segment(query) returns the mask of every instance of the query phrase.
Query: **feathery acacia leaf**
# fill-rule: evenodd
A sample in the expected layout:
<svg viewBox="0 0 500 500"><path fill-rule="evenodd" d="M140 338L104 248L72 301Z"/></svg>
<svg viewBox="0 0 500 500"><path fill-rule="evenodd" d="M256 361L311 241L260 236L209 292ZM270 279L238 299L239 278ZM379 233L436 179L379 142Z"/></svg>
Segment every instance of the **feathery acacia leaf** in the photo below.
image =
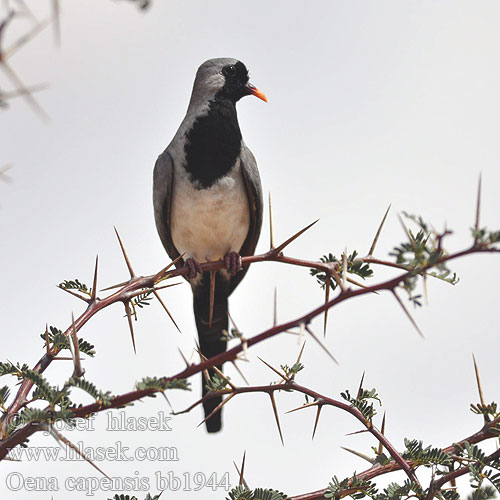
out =
<svg viewBox="0 0 500 500"><path fill-rule="evenodd" d="M355 472L351 478L346 478L340 481L335 475L331 480L325 493L325 498L340 498L348 493L349 496L357 500L367 496L374 498L376 496L377 490L375 484L368 480L358 477Z"/></svg>
<svg viewBox="0 0 500 500"><path fill-rule="evenodd" d="M42 399L52 403L55 399L58 392L57 388L50 385L48 381L38 372L29 369L22 370L23 378L31 380L36 387L34 394L35 399Z"/></svg>
<svg viewBox="0 0 500 500"><path fill-rule="evenodd" d="M280 367L283 371L287 378L292 377L290 376L295 375L299 372L304 369L304 365L303 364L299 362L300 363L296 363L290 367L287 365L280 365Z"/></svg>
<svg viewBox="0 0 500 500"><path fill-rule="evenodd" d="M229 383L230 378L228 377L223 377L216 373L215 373L207 380L206 387L209 391L220 391L225 389Z"/></svg>
<svg viewBox="0 0 500 500"><path fill-rule="evenodd" d="M168 381L162 378L152 377L145 377L140 381L135 384L136 390L143 390L154 389L159 391L163 391L173 389L190 390L190 383L185 379L175 379ZM156 397L153 393L152 397Z"/></svg>
<svg viewBox="0 0 500 500"><path fill-rule="evenodd" d="M348 389L341 393L341 397L350 403L360 411L367 420L371 420L377 413L369 399L377 400L381 405L381 401L375 389L369 390L361 389L359 396L355 398L350 393Z"/></svg>
<svg viewBox="0 0 500 500"><path fill-rule="evenodd" d="M21 379L23 370L25 370L29 369L28 365L24 363L21 367L18 362L15 366L13 363L9 362L3 363L5 362L0 362L0 376L9 375L7 374L16 375L18 379Z"/></svg>
<svg viewBox="0 0 500 500"><path fill-rule="evenodd" d="M0 406L5 407L6 404L10 393L10 388L7 386L2 386L4 387L0 387Z"/></svg>
<svg viewBox="0 0 500 500"><path fill-rule="evenodd" d="M414 467L421 465L428 467L435 465L440 465L448 467L452 465L452 460L449 455L438 448L433 448L429 446L424 449L422 441L414 440L404 439L406 449L403 454L403 458L412 462Z"/></svg>
<svg viewBox="0 0 500 500"><path fill-rule="evenodd" d="M64 290L75 290L89 296L91 295L91 291L87 286L87 285L81 282L77 279L73 280L65 280L57 285L60 288Z"/></svg>
<svg viewBox="0 0 500 500"><path fill-rule="evenodd" d="M47 335L52 348L60 350L70 350L70 338L66 335L60 330L55 327L50 326ZM79 337L78 342L79 352L85 354L91 357L95 357L95 346L86 341ZM46 347L46 336L45 332L39 336L44 340L44 347Z"/></svg>
<svg viewBox="0 0 500 500"><path fill-rule="evenodd" d="M144 293L140 294L136 296L132 299L132 303L134 307L142 308L146 306L150 305L152 298L152 294L153 292L151 290Z"/></svg>
<svg viewBox="0 0 500 500"><path fill-rule="evenodd" d="M283 493L276 490L270 489L257 488L254 490L249 489L243 485L240 485L232 489L229 493L229 498L226 498L226 500L285 500L289 497Z"/></svg>
<svg viewBox="0 0 500 500"><path fill-rule="evenodd" d="M358 254L357 251L355 251L347 257L347 272L359 276L364 279L368 278L373 276L373 271L368 264L357 258ZM342 258L338 258L331 253L324 255L318 260L323 263L336 263L338 274L342 273ZM326 287L327 278L326 273L317 269L310 269L310 275L315 276L317 281L321 286L322 290ZM338 285L334 278L330 274L328 281L331 289L335 290Z"/></svg>
<svg viewBox="0 0 500 500"><path fill-rule="evenodd" d="M459 280L456 273L452 273L444 262L438 261L445 256L445 252L442 247L442 240L449 232L438 234L432 230L431 226L423 220L421 216L416 216L403 212L404 217L416 224L420 228L416 234L410 229L406 229L409 241L406 241L395 247L389 255L395 257L396 263L402 266L411 273L403 282L402 287L407 293L409 299L416 308L422 306L420 294L415 294L419 276L423 274L434 277L453 285L457 284ZM436 271L429 271L433 266Z"/></svg>
<svg viewBox="0 0 500 500"><path fill-rule="evenodd" d="M115 494L113 498L107 500L138 500L136 496L132 496L120 494ZM152 496L148 493L145 498L144 500L158 500L160 499L160 495L156 495Z"/></svg>
<svg viewBox="0 0 500 500"><path fill-rule="evenodd" d="M78 388L84 391L94 398L96 402L100 403L104 406L109 406L113 397L110 391L103 392L97 389L95 385L89 381L78 377L72 377L65 383L66 387L73 387Z"/></svg>

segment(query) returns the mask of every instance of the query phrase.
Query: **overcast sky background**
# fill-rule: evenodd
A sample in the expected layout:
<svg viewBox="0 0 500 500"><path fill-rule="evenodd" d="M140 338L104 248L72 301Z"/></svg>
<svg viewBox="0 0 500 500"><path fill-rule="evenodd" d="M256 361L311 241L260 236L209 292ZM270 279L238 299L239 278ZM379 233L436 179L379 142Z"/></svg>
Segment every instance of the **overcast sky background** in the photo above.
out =
<svg viewBox="0 0 500 500"><path fill-rule="evenodd" d="M138 274L153 274L169 262L154 227L151 188L153 163L172 138L185 113L197 67L208 58L228 56L242 60L251 71L251 82L268 95L269 104L247 97L237 105L243 137L257 158L265 194L272 192L277 240L283 240L318 217L321 221L287 249L289 255L309 259L353 249L365 254L388 204L393 207L376 254L382 258L405 237L395 215L403 210L421 215L440 231L446 225L456 231L447 244L449 252L469 246L479 172L483 177L482 223L493 229L500 228L499 167L500 67L498 63L500 4L495 1L273 1L155 1L145 14L127 2L88 0L84 2L62 2L62 46L57 50L48 28L9 61L26 84L49 83L51 87L36 96L52 120L44 124L20 98L0 114L0 165L12 162L11 183L0 183L0 301L1 359L34 364L43 353L40 336L46 323L65 329L84 304L56 288L57 282L77 278L91 286L94 259L100 255L100 288L128 279L112 227L117 225ZM376 387L384 404L375 421L379 426L383 410L387 412L387 436L401 450L405 436L443 447L480 429L483 420L469 412L469 404L478 400L472 365L473 351L479 363L487 401L498 399L499 259L488 254L452 262L462 281L455 287L437 281L429 282L430 305L413 313L426 337L421 340L392 297L382 294L349 301L331 311L326 343L341 363L336 367L314 342L307 342L299 382L334 398L348 387L354 393L364 370L366 388ZM334 474L341 478L366 469L368 464L340 449L342 445L367 453L377 444L370 435L345 436L361 427L352 417L332 408L324 409L314 442L310 440L315 410L284 414L304 401L299 394L278 394L277 399L285 441L281 446L268 397L261 395L238 396L225 408L223 433L206 435L200 408L171 420L172 432L106 432L106 414L96 417L93 432L66 432L67 438L90 447L115 445L116 440L129 447L176 447L178 462L132 461L97 462L110 477L146 477L156 494L155 472L193 479L196 472L221 477L228 471L233 486L238 480L232 463L247 453L246 478L251 487L272 487L293 495L325 487ZM116 394L130 390L144 376L172 375L184 368L177 346L189 355L194 345L195 331L189 286L185 284L162 293L184 334L177 333L157 302L140 312L136 328L137 356L133 352L126 320L118 304L100 313L80 333L97 348L97 357L85 361L87 379ZM232 316L248 338L272 325L274 288L278 287L278 315L281 322L306 313L321 302L324 295L306 269L266 263L254 265L230 300ZM69 492L64 483L68 477L101 477L86 463L65 461L3 462L0 474L1 498L26 499L27 490L9 491L5 480L14 470L26 477L57 477L60 491L28 494L33 499L90 498L83 492ZM296 338L285 334L250 350L251 363L241 365L252 384L268 383L278 378L257 360L257 354L276 366L293 363L299 350ZM144 400L126 411L128 416L155 416L170 409L162 398ZM177 411L187 407L201 392L197 376L191 393L172 392L167 395ZM166 491L162 498L225 498L226 491ZM53 363L45 376L59 384L72 372L70 363ZM13 22L4 39L6 48L30 27L28 18ZM28 1L38 19L48 16L50 2ZM268 206L258 252L269 249ZM58 446L52 438L37 435L29 440L33 446ZM238 385L244 383L230 365L225 370ZM393 274L377 269L371 284ZM111 498L115 492L96 491L93 498ZM311 327L320 335L323 318L316 318ZM11 83L0 73L0 88L8 90ZM384 477L381 485L400 476Z"/></svg>

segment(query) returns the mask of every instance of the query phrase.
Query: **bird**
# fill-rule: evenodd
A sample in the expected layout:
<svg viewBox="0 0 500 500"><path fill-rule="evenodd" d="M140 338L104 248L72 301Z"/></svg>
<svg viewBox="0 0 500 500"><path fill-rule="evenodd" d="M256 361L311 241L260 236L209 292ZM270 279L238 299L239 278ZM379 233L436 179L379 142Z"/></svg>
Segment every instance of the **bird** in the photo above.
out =
<svg viewBox="0 0 500 500"><path fill-rule="evenodd" d="M197 71L187 112L175 136L156 161L153 176L153 201L156 226L162 243L171 259L179 259L176 266L188 266L187 278L192 288L194 314L201 354L208 359L227 350L227 339L223 332L228 330L228 298L246 274L249 266L242 266L241 256L254 255L262 224L263 203L261 181L255 157L243 141L235 105L243 96L252 95L267 102L265 94L249 82L249 73L243 62L232 58L216 58L205 61ZM203 402L206 428L209 433L218 432L222 427L221 411L206 419L223 400L218 396ZM202 271L199 263L222 260L225 266L214 274ZM208 392L202 376L202 397ZM215 287L211 305L211 286ZM214 370L209 370L209 375L213 376Z"/></svg>

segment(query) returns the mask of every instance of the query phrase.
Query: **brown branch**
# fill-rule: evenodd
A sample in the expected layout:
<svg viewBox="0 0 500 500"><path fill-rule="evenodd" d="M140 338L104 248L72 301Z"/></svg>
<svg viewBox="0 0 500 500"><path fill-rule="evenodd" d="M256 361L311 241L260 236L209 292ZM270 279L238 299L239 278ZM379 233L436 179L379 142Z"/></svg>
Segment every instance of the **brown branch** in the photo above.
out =
<svg viewBox="0 0 500 500"><path fill-rule="evenodd" d="M165 272L171 267L170 263L165 269L153 275L144 277L135 277L121 284L119 290L104 299L100 299L95 296L87 308L75 321L74 327L77 332L96 314L110 305L119 302L126 302L135 291L145 288L153 288L157 281L165 277ZM314 267L325 270L329 267L320 262L312 262L275 255L272 251L258 256L246 257L242 259L243 264L250 264L256 262L262 262L271 260L306 267ZM28 394L33 386L33 382L29 380L24 380L8 410L1 420L0 434L4 434L8 423L25 402ZM46 370L60 350L54 349L49 353L45 354L32 369L41 373ZM222 260L201 264L202 271L222 269L224 265ZM168 275L170 277L187 275L189 269L185 266L171 271ZM71 325L63 334L70 335L74 325ZM124 245L120 244L121 249Z"/></svg>
<svg viewBox="0 0 500 500"><path fill-rule="evenodd" d="M445 448L442 451L448 454L454 453L456 444L461 446L466 442L471 444L475 444L495 436L491 431L494 426L500 423L500 417L497 417L494 421L487 424L479 431L469 436L464 439ZM370 480L381 475L401 470L398 464L393 461L385 465L377 465L357 474L356 477L361 479ZM462 467L442 477L435 483L436 491L447 482L457 477L464 475L469 471L468 467ZM309 500L324 499L325 488L308 493L290 497L289 500ZM497 450L494 454L490 455L486 460L493 460L500 457L500 450ZM430 498L425 499L430 500Z"/></svg>
<svg viewBox="0 0 500 500"><path fill-rule="evenodd" d="M424 500L431 500L444 484L466 474L470 472L470 464L450 472L439 479L432 481L427 495ZM488 463L499 458L500 458L500 449L496 450L496 451L485 458L484 463ZM494 437L491 434L490 437ZM478 463L475 460L474 463Z"/></svg>
<svg viewBox="0 0 500 500"><path fill-rule="evenodd" d="M279 423L274 395L275 391L293 391L302 393L315 399L317 406L332 406L347 412L353 416L365 426L368 432L372 434L386 449L393 459L407 475L411 481L419 482L408 464L384 435L381 431L374 427L371 421L366 419L364 415L353 405L325 396L309 388L297 384L290 379L283 383L262 386L242 387L228 389L224 391L211 392L195 404L190 406L185 412L191 410L203 401L219 396L221 393L233 396L238 394L251 393L267 393L271 398L273 408L281 440L283 444L283 437L281 427ZM304 408L315 405L312 403L308 405L304 405Z"/></svg>
<svg viewBox="0 0 500 500"><path fill-rule="evenodd" d="M238 394L249 393L266 393L271 396L277 391L296 391L307 395L315 399L315 401L293 409L286 413L293 412L310 407L317 407L317 415L315 421L315 429L317 424L319 414L323 406L333 406L349 413L359 420L366 428L365 432L371 433L388 452L394 460L390 463L382 466L377 464L365 471L356 475L359 478L369 480L380 475L402 469L412 481L418 482L413 469L419 466L409 461L405 461L384 435L383 427L380 431L373 426L371 422L366 420L362 413L353 406L320 394L306 387L297 384L290 380L283 383L263 386L243 387L217 392L211 392L185 410L177 413L186 413L205 401L221 394L228 394L232 397ZM462 445L466 442L473 444L496 437L491 431L500 421L500 416L493 421L486 423L481 430L458 442L458 445ZM435 493L446 483L469 472L471 466L464 466L447 474L437 481L430 484ZM316 498L324 498L325 490L319 490L308 494L289 498L292 500L312 500ZM498 450L486 458L485 463L500 458L500 450ZM442 450L451 456L457 444L453 444ZM281 429L278 423L281 441L283 439ZM427 496L426 500L431 500L432 496ZM350 493L346 492L345 497Z"/></svg>
<svg viewBox="0 0 500 500"><path fill-rule="evenodd" d="M410 270L388 280L365 288L353 290L349 288L341 292L327 303L296 319L271 328L210 359L188 367L178 374L165 378L166 381L182 378L186 378L216 365L235 360L244 347L249 347L290 329L308 324L311 320L328 309L346 300L375 291L387 290L391 291L410 275ZM123 287L104 299L96 298L75 321L74 328L77 332L98 312L112 304L127 301L139 288L153 288L158 275L131 278ZM271 251L264 254L242 258L242 264L247 265L258 262L272 261L327 271L332 265L292 258ZM7 426L14 416L25 403L33 385L33 381L24 379L13 401L2 418L1 435L5 435ZM0 441L0 460L4 458L10 448L22 442L30 435L37 431L36 426L30 424L16 431L4 441ZM140 391L133 391L117 397L113 400L112 408L135 401L159 391L151 389ZM434 265L474 253L499 252L498 249L485 246L473 246L465 250L440 258ZM55 358L60 349L52 349L51 353L45 353L32 370L43 373ZM75 410L75 415L84 416L105 409L98 402ZM224 264L221 260L201 264L202 271L222 270ZM189 272L185 265L169 272L167 277L184 276ZM72 324L64 333L69 336L73 328ZM422 268L423 272L428 268Z"/></svg>

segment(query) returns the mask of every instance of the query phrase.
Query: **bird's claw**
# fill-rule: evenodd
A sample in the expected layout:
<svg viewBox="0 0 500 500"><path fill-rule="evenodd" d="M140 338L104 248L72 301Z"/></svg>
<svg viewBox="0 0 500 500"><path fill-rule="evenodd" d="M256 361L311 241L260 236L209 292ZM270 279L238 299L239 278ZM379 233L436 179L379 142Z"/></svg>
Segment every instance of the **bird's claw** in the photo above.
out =
<svg viewBox="0 0 500 500"><path fill-rule="evenodd" d="M197 275L198 273L202 274L202 270L200 265L198 261L192 258L187 258L189 259L186 259L185 263L189 270L187 275L188 279L194 279Z"/></svg>
<svg viewBox="0 0 500 500"><path fill-rule="evenodd" d="M236 252L232 251L227 254L224 258L224 262L225 268L230 275L233 276L242 269L242 259L240 254Z"/></svg>

